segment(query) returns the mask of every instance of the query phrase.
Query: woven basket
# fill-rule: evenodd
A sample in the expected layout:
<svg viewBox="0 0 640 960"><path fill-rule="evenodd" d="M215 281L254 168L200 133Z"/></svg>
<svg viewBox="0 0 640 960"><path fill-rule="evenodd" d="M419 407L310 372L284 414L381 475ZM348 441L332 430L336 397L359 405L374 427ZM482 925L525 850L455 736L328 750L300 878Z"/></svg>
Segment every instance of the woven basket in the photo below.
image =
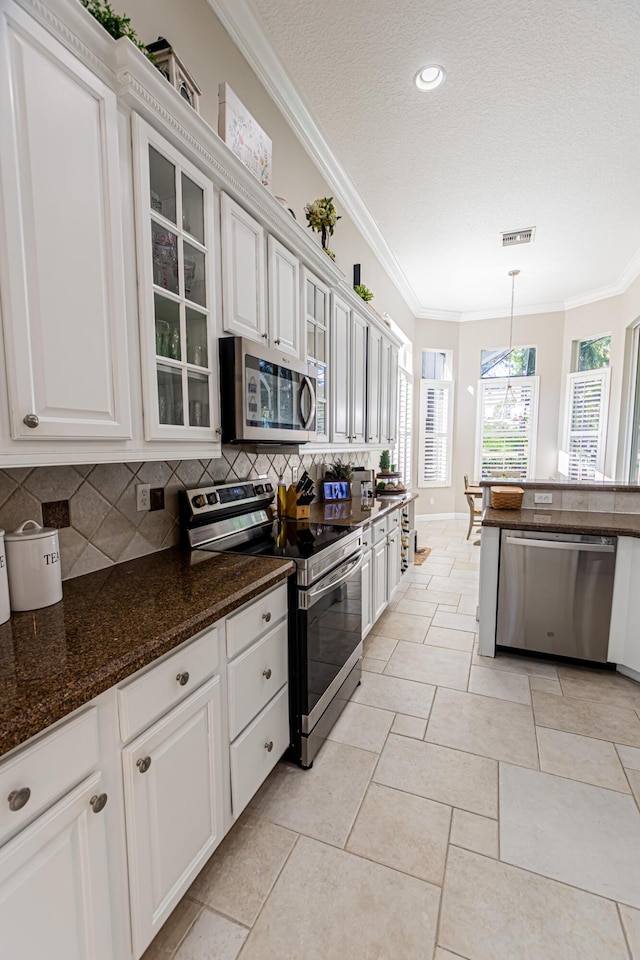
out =
<svg viewBox="0 0 640 960"><path fill-rule="evenodd" d="M520 510L522 505L524 490L516 486L492 486L490 495L491 503L491 507L495 509L512 510Z"/></svg>

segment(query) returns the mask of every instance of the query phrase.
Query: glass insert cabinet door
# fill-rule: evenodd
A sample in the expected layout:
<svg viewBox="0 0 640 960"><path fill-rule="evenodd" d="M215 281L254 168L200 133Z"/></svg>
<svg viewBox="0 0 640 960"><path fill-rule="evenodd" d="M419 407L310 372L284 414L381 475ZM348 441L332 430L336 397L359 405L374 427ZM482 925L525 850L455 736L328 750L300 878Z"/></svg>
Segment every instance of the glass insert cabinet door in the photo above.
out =
<svg viewBox="0 0 640 960"><path fill-rule="evenodd" d="M217 400L212 292L213 186L201 172L136 115L134 119L134 140L137 157L137 210L140 269L141 334L143 355L145 432L147 439L219 440Z"/></svg>
<svg viewBox="0 0 640 960"><path fill-rule="evenodd" d="M303 269L302 276L307 352L307 359L316 379L316 392L317 442L329 441L327 410L328 387L327 378L328 334L330 299L329 289L307 270Z"/></svg>

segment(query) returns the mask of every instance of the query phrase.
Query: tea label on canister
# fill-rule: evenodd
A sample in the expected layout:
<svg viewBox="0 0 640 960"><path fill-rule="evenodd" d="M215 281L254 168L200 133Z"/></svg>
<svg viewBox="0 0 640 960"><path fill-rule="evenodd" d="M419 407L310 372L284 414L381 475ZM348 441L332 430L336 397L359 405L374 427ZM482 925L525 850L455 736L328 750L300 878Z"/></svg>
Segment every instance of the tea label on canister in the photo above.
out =
<svg viewBox="0 0 640 960"><path fill-rule="evenodd" d="M51 605L62 599L62 582L58 530L49 528L45 528L33 520L27 520L14 531L5 537L6 543L9 592L12 611L34 610Z"/></svg>

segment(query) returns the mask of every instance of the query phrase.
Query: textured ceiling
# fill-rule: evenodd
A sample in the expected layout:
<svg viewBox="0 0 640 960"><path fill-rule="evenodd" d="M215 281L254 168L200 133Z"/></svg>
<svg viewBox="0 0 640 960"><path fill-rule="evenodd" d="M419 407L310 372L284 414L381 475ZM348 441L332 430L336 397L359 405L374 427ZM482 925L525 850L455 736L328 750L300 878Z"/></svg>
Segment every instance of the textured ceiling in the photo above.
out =
<svg viewBox="0 0 640 960"><path fill-rule="evenodd" d="M484 0L351 0L252 0L275 52L336 156L354 184L409 281L423 309L461 312L504 311L510 296L509 268L521 268L517 289L518 307L557 303L614 285L640 248L640 0ZM448 78L434 93L419 93L412 76L427 62L442 63ZM534 244L502 250L500 232L536 225Z"/></svg>

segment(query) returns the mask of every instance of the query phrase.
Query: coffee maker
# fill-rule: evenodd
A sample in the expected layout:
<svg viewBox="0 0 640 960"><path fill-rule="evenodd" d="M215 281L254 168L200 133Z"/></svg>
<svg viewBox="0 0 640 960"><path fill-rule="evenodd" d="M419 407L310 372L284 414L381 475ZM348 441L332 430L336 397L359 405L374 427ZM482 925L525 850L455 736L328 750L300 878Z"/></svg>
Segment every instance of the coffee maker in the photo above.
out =
<svg viewBox="0 0 640 960"><path fill-rule="evenodd" d="M363 467L354 467L352 479L352 496L353 500L361 499L367 501L372 501L374 493L374 471Z"/></svg>

